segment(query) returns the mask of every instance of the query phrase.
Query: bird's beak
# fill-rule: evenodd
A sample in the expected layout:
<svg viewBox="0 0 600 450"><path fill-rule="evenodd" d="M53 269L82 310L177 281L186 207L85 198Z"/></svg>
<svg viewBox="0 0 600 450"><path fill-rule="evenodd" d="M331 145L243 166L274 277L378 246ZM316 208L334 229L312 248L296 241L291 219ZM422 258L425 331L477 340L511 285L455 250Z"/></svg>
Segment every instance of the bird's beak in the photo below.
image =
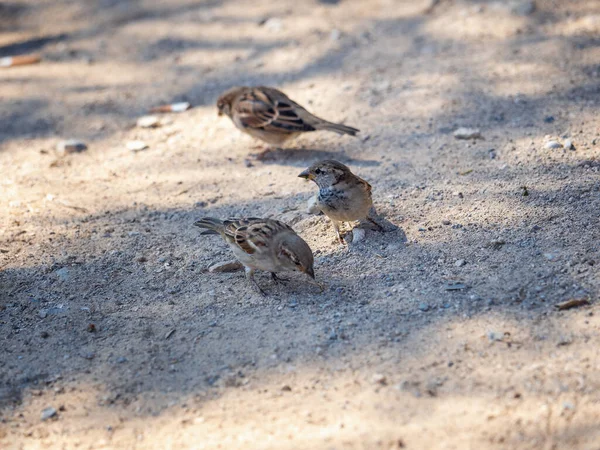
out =
<svg viewBox="0 0 600 450"><path fill-rule="evenodd" d="M308 180L313 180L314 178L314 177L310 172L309 174L309 169L306 169L297 176Z"/></svg>
<svg viewBox="0 0 600 450"><path fill-rule="evenodd" d="M218 110L218 115L219 117L223 115L223 112L220 110Z"/></svg>
<svg viewBox="0 0 600 450"><path fill-rule="evenodd" d="M307 274L313 279L315 279L315 276L313 267L310 267L306 269L305 272Z"/></svg>

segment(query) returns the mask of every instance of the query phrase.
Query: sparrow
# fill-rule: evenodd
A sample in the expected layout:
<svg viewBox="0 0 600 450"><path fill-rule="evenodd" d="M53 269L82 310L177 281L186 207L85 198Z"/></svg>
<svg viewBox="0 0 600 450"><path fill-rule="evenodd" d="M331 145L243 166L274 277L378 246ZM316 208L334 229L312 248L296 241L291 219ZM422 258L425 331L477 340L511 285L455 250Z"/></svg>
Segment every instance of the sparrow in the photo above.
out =
<svg viewBox="0 0 600 450"><path fill-rule="evenodd" d="M298 271L306 274L314 279L314 260L312 251L306 242L294 232L292 228L283 222L271 219L251 218L229 219L223 221L215 218L205 217L195 222L194 225L207 230L202 232L203 235L218 234L223 238L232 250L235 256L245 267L246 278L261 295L266 295L254 279L255 270L270 271L273 281L284 281L277 277L276 272Z"/></svg>
<svg viewBox="0 0 600 450"><path fill-rule="evenodd" d="M277 147L301 133L322 130L332 131L341 135L346 134L353 136L360 130L340 124L333 123L317 117L276 89L262 86L256 87L243 87L231 88L220 96L217 101L218 114L228 116L237 128L255 138Z"/></svg>
<svg viewBox="0 0 600 450"><path fill-rule="evenodd" d="M298 176L302 178L314 181L319 186L319 193L317 199L317 207L327 216L331 219L338 240L343 244L345 243L340 233L340 226L342 222L361 220L368 220L380 230L383 228L371 217L374 212L372 197L372 187L368 182L352 173L346 165L334 160L324 160L314 164L302 172Z"/></svg>

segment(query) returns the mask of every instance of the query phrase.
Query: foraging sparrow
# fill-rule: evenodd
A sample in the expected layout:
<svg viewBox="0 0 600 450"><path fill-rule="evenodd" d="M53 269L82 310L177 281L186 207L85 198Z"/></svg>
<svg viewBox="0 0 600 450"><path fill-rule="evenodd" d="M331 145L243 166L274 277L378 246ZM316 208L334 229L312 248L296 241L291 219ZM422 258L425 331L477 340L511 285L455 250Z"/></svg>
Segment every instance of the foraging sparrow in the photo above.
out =
<svg viewBox="0 0 600 450"><path fill-rule="evenodd" d="M266 295L253 278L256 269L271 272L271 277L276 281L280 281L276 275L277 272L290 271L299 271L305 273L314 279L313 254L307 243L295 233L291 227L284 223L276 220L255 218L233 219L223 221L206 216L193 224L206 230L202 234L219 234L229 245L235 256L245 267L246 277L261 294Z"/></svg>
<svg viewBox="0 0 600 450"><path fill-rule="evenodd" d="M368 182L353 174L349 168L340 162L332 160L324 160L314 164L297 176L314 181L319 186L319 193L317 199L317 207L331 219L338 239L344 245L344 241L340 234L340 224L343 222L366 219L375 225L381 230L381 225L374 221L371 215L373 206L371 193L372 187Z"/></svg>
<svg viewBox="0 0 600 450"><path fill-rule="evenodd" d="M359 130L351 127L326 121L313 115L304 108L290 99L282 92L273 88L262 87L235 87L225 92L218 98L217 107L220 115L226 114L240 130L273 146L280 146L286 141L295 137L300 133L321 130L331 131L342 135L347 134L354 136Z"/></svg>

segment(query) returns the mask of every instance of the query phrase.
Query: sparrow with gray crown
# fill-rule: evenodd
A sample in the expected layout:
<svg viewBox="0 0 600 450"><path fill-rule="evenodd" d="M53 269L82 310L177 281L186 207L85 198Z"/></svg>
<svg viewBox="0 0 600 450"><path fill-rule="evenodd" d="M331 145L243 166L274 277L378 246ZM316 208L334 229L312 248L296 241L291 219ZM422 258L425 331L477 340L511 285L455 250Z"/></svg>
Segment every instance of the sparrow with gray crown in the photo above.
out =
<svg viewBox="0 0 600 450"><path fill-rule="evenodd" d="M271 219L249 218L221 220L206 216L193 224L206 230L202 232L203 235L218 234L224 239L232 250L235 256L245 267L246 277L262 296L266 294L256 282L254 278L255 270L269 271L273 280L282 281L275 273L282 272L298 271L306 274L314 279L314 260L312 251L306 242L294 232L292 228L283 222Z"/></svg>
<svg viewBox="0 0 600 450"><path fill-rule="evenodd" d="M223 93L217 100L218 115L227 115L237 128L255 138L263 141L272 146L279 147L289 140L297 136L301 133L322 130L331 131L341 135L346 134L353 136L360 130L348 126L327 121L312 114L303 107L289 98L282 92L276 89L262 86L256 87L234 87Z"/></svg>
<svg viewBox="0 0 600 450"><path fill-rule="evenodd" d="M313 181L319 186L319 193L317 199L317 206L325 215L331 219L338 240L344 245L345 242L340 234L340 225L344 222L360 220L367 220L372 223L381 231L382 227L373 218L374 209L372 199L372 187L368 182L352 173L346 165L334 160L323 160L312 165L297 176Z"/></svg>

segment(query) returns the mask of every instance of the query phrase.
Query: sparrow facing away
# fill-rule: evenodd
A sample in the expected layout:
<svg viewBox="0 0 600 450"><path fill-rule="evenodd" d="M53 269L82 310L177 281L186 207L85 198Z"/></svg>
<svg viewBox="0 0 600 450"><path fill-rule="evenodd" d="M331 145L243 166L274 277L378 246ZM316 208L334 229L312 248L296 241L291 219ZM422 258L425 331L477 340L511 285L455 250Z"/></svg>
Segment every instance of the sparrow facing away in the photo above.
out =
<svg viewBox="0 0 600 450"><path fill-rule="evenodd" d="M331 219L338 239L344 245L344 241L340 234L340 223L345 222L365 219L373 223L380 231L382 228L371 216L373 210L372 193L372 187L368 182L353 174L347 166L335 160L324 160L314 164L302 172L298 176L315 182L319 188L319 192L317 200L317 207L327 216Z"/></svg>
<svg viewBox="0 0 600 450"><path fill-rule="evenodd" d="M312 251L306 242L294 232L292 228L283 222L271 219L249 218L221 220L215 218L205 217L193 224L206 230L202 234L219 234L229 245L235 256L245 267L246 277L258 291L261 295L266 295L253 278L255 270L261 270L271 272L271 277L276 281L282 281L276 276L276 272L297 271L305 273L313 279L315 278L313 266L314 261Z"/></svg>
<svg viewBox="0 0 600 450"><path fill-rule="evenodd" d="M312 114L277 89L262 86L258 87L234 87L222 94L217 100L218 116L225 114L231 119L237 128L253 137L261 140L276 147L304 132L323 130L331 131L341 135L346 134L354 136L359 130L351 127L326 121Z"/></svg>

